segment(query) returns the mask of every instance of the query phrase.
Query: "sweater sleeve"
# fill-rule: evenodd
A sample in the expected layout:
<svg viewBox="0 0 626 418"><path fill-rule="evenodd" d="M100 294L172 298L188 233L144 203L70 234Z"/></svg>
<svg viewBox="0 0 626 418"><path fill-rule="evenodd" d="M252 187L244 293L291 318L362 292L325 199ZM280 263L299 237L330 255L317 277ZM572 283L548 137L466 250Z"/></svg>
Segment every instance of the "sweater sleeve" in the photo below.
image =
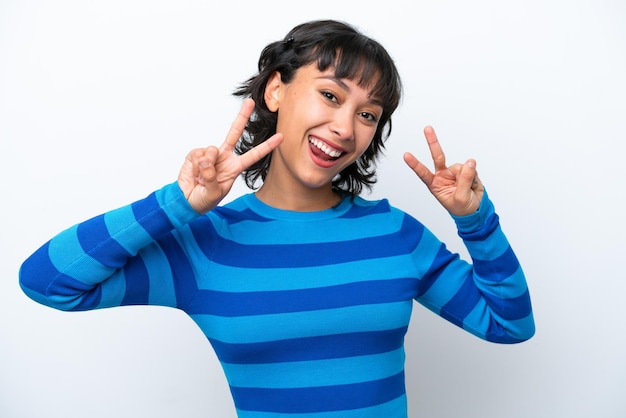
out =
<svg viewBox="0 0 626 418"><path fill-rule="evenodd" d="M172 183L136 202L95 217L71 227L54 237L31 255L21 266L19 274L21 287L27 296L40 303L61 310L75 311L134 304L155 304L169 306L177 306L173 262L181 263L181 249L170 233L199 216L190 206L176 183Z"/></svg>
<svg viewBox="0 0 626 418"><path fill-rule="evenodd" d="M472 260L471 264L460 259L458 255L449 252L442 243L439 252L422 280L422 287L418 301L444 318L477 336L488 341L499 343L519 343L534 336L535 328L529 292L524 272L501 227L492 202L485 192L478 211L471 215L453 218L457 226L458 232L464 243Z"/></svg>

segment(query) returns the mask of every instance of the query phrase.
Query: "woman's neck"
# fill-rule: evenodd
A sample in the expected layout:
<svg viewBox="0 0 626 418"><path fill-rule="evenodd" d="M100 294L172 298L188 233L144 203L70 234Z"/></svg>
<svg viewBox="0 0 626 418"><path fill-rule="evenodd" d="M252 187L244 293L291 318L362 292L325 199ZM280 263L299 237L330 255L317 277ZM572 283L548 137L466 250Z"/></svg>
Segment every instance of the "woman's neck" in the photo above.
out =
<svg viewBox="0 0 626 418"><path fill-rule="evenodd" d="M341 200L341 195L332 189L330 184L326 187L313 189L304 187L299 189L282 187L273 182L266 181L256 193L256 197L267 205L280 209L303 212L310 212L328 209L337 205Z"/></svg>

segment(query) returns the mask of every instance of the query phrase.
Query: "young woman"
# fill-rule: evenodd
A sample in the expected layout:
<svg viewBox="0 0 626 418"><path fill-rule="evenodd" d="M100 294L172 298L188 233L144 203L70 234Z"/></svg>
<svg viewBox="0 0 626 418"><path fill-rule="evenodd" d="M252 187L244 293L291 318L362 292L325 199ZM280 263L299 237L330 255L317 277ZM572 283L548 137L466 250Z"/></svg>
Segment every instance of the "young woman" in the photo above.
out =
<svg viewBox="0 0 626 418"><path fill-rule="evenodd" d="M368 201L358 194L375 183L375 162L391 129L391 117L401 97L401 83L394 63L382 46L341 21L312 21L293 28L283 40L268 45L260 56L258 73L234 92L245 100L222 146L193 150L187 155L177 181L134 203L82 222L55 236L24 262L20 272L21 286L31 299L58 309L76 311L134 304L154 304L182 309L199 325L221 360L239 417L407 417L407 405L404 381L404 340L414 300L479 338L498 343L518 343L533 336L534 324L525 276L500 227L494 208L477 174L474 160L448 166L434 131L429 126L424 130L434 162L434 173L408 152L404 159L453 218L472 258L472 265L454 254L415 218L390 205L387 200ZM255 191L219 206L240 174Z"/></svg>

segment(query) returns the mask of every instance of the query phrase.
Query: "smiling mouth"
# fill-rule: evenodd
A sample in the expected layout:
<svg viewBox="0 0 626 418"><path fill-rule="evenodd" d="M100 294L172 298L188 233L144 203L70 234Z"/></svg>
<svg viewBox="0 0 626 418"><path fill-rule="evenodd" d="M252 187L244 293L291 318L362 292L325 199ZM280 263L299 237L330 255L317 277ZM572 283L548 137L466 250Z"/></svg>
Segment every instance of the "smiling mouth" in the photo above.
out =
<svg viewBox="0 0 626 418"><path fill-rule="evenodd" d="M309 142L313 147L316 154L319 157L327 160L332 161L336 160L343 155L343 152L333 148L329 146L324 142L318 139L314 138L309 138Z"/></svg>

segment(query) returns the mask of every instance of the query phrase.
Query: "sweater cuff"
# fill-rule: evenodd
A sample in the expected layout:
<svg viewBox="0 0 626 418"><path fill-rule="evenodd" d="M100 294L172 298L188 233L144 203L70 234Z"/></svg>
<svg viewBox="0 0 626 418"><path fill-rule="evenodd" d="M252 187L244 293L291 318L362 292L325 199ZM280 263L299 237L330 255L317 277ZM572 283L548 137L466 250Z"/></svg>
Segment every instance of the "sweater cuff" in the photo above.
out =
<svg viewBox="0 0 626 418"><path fill-rule="evenodd" d="M479 231L487 225L495 213L494 206L488 195L486 190L485 190L478 209L473 214L462 216L451 215L456 224L458 232L462 235L474 233Z"/></svg>
<svg viewBox="0 0 626 418"><path fill-rule="evenodd" d="M157 200L162 210L163 210L174 227L178 228L189 223L194 219L199 217L201 215L193 209L185 197L177 182L174 182L163 187L155 192Z"/></svg>

